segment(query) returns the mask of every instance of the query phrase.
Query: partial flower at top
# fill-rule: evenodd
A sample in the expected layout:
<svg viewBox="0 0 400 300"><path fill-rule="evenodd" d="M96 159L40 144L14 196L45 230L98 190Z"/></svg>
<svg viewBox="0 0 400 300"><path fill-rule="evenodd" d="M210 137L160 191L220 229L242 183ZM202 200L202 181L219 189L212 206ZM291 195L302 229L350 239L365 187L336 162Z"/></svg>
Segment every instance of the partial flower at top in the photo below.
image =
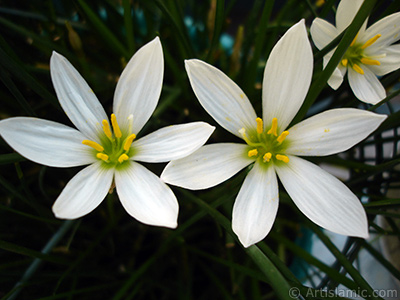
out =
<svg viewBox="0 0 400 300"><path fill-rule="evenodd" d="M321 156L334 154L348 149L365 138L379 126L386 116L353 108L333 109L320 113L286 129L302 105L310 85L313 68L313 56L303 19L288 30L275 46L268 59L264 73L262 96L263 118L259 118L245 94L234 82L218 69L204 62L195 59L186 61L186 69L194 92L203 107L222 127L242 139L245 143L223 143L206 145L185 158L171 161L166 167L161 175L161 179L170 184L194 190L212 187L228 179L247 166L254 163L244 182L234 203L232 226L242 244L247 247L263 239L272 227L277 213L279 200L277 174L286 190L297 206L307 217L320 226L337 233L364 238L368 236L368 224L365 212L358 198L339 180L314 164L297 156Z"/></svg>
<svg viewBox="0 0 400 300"><path fill-rule="evenodd" d="M395 13L382 19L366 29L367 20L363 25L327 83L335 90L342 84L344 76L348 71L348 78L350 86L357 98L362 101L368 103L375 104L386 97L386 91L376 76L382 76L400 68L400 45L391 45L400 39L400 13ZM336 27L322 19L316 18L311 25L310 32L313 40L317 48L321 50L333 40L350 25L364 0L343 0L339 3L336 15ZM327 65L334 51L334 49L324 57L323 66Z"/></svg>
<svg viewBox="0 0 400 300"><path fill-rule="evenodd" d="M73 66L60 54L53 52L50 63L51 77L60 103L69 118L79 130L57 123L32 117L16 117L0 121L0 134L9 145L26 158L41 164L54 167L72 167L90 164L70 180L54 204L53 211L58 218L74 219L88 214L100 204L114 184L120 200L127 212L142 223L173 228L177 227L178 202L171 189L155 175L136 161L149 162L166 162L186 156L202 146L212 133L215 128L203 122L197 122L163 128L136 140L136 136L150 117L156 106L161 92L164 66L162 47L157 36L153 41L142 47L131 59L122 73L117 85L114 97L113 112L110 122L102 106L89 86Z"/></svg>

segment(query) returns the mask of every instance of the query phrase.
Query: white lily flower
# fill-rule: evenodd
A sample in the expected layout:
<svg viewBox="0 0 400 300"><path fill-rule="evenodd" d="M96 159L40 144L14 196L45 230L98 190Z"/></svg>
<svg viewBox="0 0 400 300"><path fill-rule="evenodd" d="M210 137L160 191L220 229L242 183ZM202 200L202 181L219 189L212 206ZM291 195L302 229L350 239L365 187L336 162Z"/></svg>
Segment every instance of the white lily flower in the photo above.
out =
<svg viewBox="0 0 400 300"><path fill-rule="evenodd" d="M366 28L367 20L363 25L327 83L335 90L342 84L344 76L348 71L348 78L350 86L357 98L362 101L368 103L375 104L386 97L386 91L376 76L382 76L400 68L400 45L391 45L400 39L400 13L395 13L380 20L368 28ZM310 31L313 41L318 49L322 49L326 46L350 25L364 0L341 0L336 13L336 27L322 19L316 17L311 26ZM334 49L323 58L324 69L333 55Z"/></svg>
<svg viewBox="0 0 400 300"><path fill-rule="evenodd" d="M241 89L221 71L206 63L195 59L185 61L186 69L194 92L203 107L221 126L244 140L244 144L226 143L206 145L185 158L171 161L161 175L161 179L170 184L196 190L212 187L228 179L245 167L254 163L243 184L234 204L232 226L242 244L247 247L263 239L272 228L278 209L278 189L277 174L286 190L297 206L307 217L320 226L337 233L364 238L368 236L368 224L365 212L359 200L342 182L319 167L297 156L324 156L344 151L364 139L378 127L387 116L352 108L333 109L311 117L290 128L286 129L303 103L311 81L313 67L313 56L303 19L288 30L278 42L272 51L265 67L263 83L263 118L258 118L250 102Z"/></svg>
<svg viewBox="0 0 400 300"><path fill-rule="evenodd" d="M50 63L51 76L60 104L77 129L54 122L28 117L11 118L0 121L0 134L9 145L26 158L41 164L54 167L70 167L90 164L70 180L53 205L53 211L57 218L74 219L88 214L100 204L110 190L114 180L119 199L127 212L142 223L173 228L177 227L178 202L171 189L153 173L135 161L150 162L166 162L186 156L201 147L213 132L215 128L203 122L196 122L163 128L135 141L136 136L150 117L156 106L161 92L164 66L162 47L157 36L153 41L142 47L131 59L122 73L115 92L111 124L102 106L89 86L73 66L60 54L53 52Z"/></svg>

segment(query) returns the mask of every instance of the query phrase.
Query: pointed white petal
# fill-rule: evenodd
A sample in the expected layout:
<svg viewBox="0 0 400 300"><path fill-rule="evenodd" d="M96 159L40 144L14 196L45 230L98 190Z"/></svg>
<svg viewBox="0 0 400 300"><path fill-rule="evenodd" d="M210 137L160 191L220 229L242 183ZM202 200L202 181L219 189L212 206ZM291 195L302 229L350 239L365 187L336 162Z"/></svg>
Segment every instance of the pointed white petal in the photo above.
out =
<svg viewBox="0 0 400 300"><path fill-rule="evenodd" d="M108 120L106 113L90 87L78 72L65 57L53 51L50 62L51 78L59 101L62 107L69 118L76 127L91 140L99 142L98 133L102 131L101 123L103 119Z"/></svg>
<svg viewBox="0 0 400 300"><path fill-rule="evenodd" d="M160 96L162 85L164 69L164 64L162 47L159 38L157 37L145 45L136 52L130 60L122 73L117 85L114 97L113 111L115 114L121 128L126 130L129 126L128 117L133 114L133 123L132 132L137 134L148 120L156 107Z"/></svg>
<svg viewBox="0 0 400 300"><path fill-rule="evenodd" d="M317 18L312 22L312 24L310 28L310 33L313 41L316 47L320 50L322 49L335 39L339 34L338 30L333 25L323 19Z"/></svg>
<svg viewBox="0 0 400 300"><path fill-rule="evenodd" d="M249 100L239 86L220 70L202 61L195 59L185 60L185 66L192 88L200 103L207 112L224 128L235 135L241 137L238 131L243 127L248 131L256 128L256 114Z"/></svg>
<svg viewBox="0 0 400 300"><path fill-rule="evenodd" d="M330 87L335 90L340 87L342 83L347 70L348 69L341 64L339 64L337 68L336 68L327 82ZM331 51L330 53L324 56L323 61L323 68L325 68L332 56L334 51Z"/></svg>
<svg viewBox="0 0 400 300"><path fill-rule="evenodd" d="M243 245L248 247L258 242L266 237L272 227L277 213L279 200L277 179L273 165L266 169L261 166L256 162L253 168L247 176L235 201L233 209L232 226L233 230L236 234Z"/></svg>
<svg viewBox="0 0 400 300"><path fill-rule="evenodd" d="M103 200L106 196L111 186L114 172L113 168L106 169L101 166L101 162L97 162L85 168L84 168L69 181L53 205L52 210L57 218L66 219L76 219L89 213L95 209Z"/></svg>
<svg viewBox="0 0 400 300"><path fill-rule="evenodd" d="M341 0L338 6L336 14L336 28L337 28L339 33L340 33L348 27L352 22L354 18L362 4L364 0ZM364 32L367 22L366 20L360 30L361 33Z"/></svg>
<svg viewBox="0 0 400 300"><path fill-rule="evenodd" d="M303 156L320 156L329 155L345 151L367 137L386 119L387 115L381 115L371 112L363 110L351 108L340 108L322 112L299 123L289 129L289 135L287 139L289 145L285 152L288 154Z"/></svg>
<svg viewBox="0 0 400 300"><path fill-rule="evenodd" d="M137 220L145 224L173 228L177 228L177 220L179 208L177 200L171 189L154 174L138 163L131 161L129 166L121 170L116 170L115 179L116 189L122 204L127 212Z"/></svg>
<svg viewBox="0 0 400 300"><path fill-rule="evenodd" d="M283 185L290 196L301 212L307 216L312 221L318 225L333 232L345 235L366 238L368 237L368 223L365 212L358 198L339 180L319 167L303 159L293 156L289 156L289 163L276 166L276 170Z"/></svg>
<svg viewBox="0 0 400 300"><path fill-rule="evenodd" d="M248 146L243 144L225 143L220 144L213 144L204 146L192 154L182 159L171 161L166 167L161 175L161 179L167 183L193 190L205 189L219 184L230 178L255 160L247 157L247 152Z"/></svg>
<svg viewBox="0 0 400 300"><path fill-rule="evenodd" d="M311 46L307 36L304 20L300 20L296 25L292 26L278 42L273 49L268 59L265 69L264 74L262 95L263 101L263 117L265 126L270 126L273 118L277 118L279 130L284 131L298 111L302 104L310 86L313 68L313 56Z"/></svg>
<svg viewBox="0 0 400 300"><path fill-rule="evenodd" d="M370 26L360 38L359 41L362 44L379 34L382 36L373 44L366 49L373 51L378 49L392 44L396 42L400 39L400 12L389 15Z"/></svg>
<svg viewBox="0 0 400 300"><path fill-rule="evenodd" d="M135 155L131 158L137 161L150 162L154 163L161 162L168 162L168 161L182 158L190 154L200 148L207 140L215 129L215 127L203 122L193 122L190 123L165 127L154 132L134 142L132 146L135 150Z"/></svg>
<svg viewBox="0 0 400 300"><path fill-rule="evenodd" d="M377 58L380 63L380 65L379 66L373 65L369 66L369 67L373 73L379 76L382 76L394 71L400 68L400 44L396 44L388 47L384 49L385 57L379 58Z"/></svg>
<svg viewBox="0 0 400 300"><path fill-rule="evenodd" d="M367 66L363 65L362 67L364 74L362 75L358 73L351 68L348 68L348 78L350 86L353 92L358 99L366 103L375 104L386 97L386 92L384 88L374 73Z"/></svg>
<svg viewBox="0 0 400 300"><path fill-rule="evenodd" d="M4 140L16 151L28 159L41 164L54 167L73 167L88 164L97 161L91 148L82 144L82 141L87 138L81 133L75 129L62 124L36 118L24 117L15 117L0 121L0 133Z"/></svg>

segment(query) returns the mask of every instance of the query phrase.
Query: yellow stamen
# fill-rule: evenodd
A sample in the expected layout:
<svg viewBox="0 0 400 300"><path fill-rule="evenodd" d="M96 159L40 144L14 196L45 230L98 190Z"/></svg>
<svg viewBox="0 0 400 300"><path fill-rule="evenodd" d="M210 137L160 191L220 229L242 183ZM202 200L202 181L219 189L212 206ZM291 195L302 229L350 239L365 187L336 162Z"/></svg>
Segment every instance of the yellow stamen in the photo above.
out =
<svg viewBox="0 0 400 300"><path fill-rule="evenodd" d="M118 158L118 162L121 163L124 161L129 160L129 156L125 154L123 154Z"/></svg>
<svg viewBox="0 0 400 300"><path fill-rule="evenodd" d="M263 161L265 162L269 162L272 157L272 154L269 152L267 152L263 157Z"/></svg>
<svg viewBox="0 0 400 300"><path fill-rule="evenodd" d="M377 60L366 58L361 58L361 63L368 65L380 65L381 63Z"/></svg>
<svg viewBox="0 0 400 300"><path fill-rule="evenodd" d="M344 67L347 67L348 61L348 59L342 59L342 61L341 62Z"/></svg>
<svg viewBox="0 0 400 300"><path fill-rule="evenodd" d="M277 160L282 161L286 163L290 162L289 161L289 158L287 156L278 154L275 156Z"/></svg>
<svg viewBox="0 0 400 300"><path fill-rule="evenodd" d="M103 130L106 135L110 140L112 139L112 135L108 121L104 119L102 122L103 126Z"/></svg>
<svg viewBox="0 0 400 300"><path fill-rule="evenodd" d="M256 118L257 126L257 133L260 134L263 132L263 122L261 118Z"/></svg>
<svg viewBox="0 0 400 300"><path fill-rule="evenodd" d="M93 141L87 140L83 140L82 143L83 144L91 147L100 152L104 151L104 148L99 144Z"/></svg>
<svg viewBox="0 0 400 300"><path fill-rule="evenodd" d="M352 47L356 41L358 36L359 32L357 34L350 45L350 47Z"/></svg>
<svg viewBox="0 0 400 300"><path fill-rule="evenodd" d="M115 114L112 114L111 117L111 121L114 132L116 138L120 138L122 135L121 131L118 124Z"/></svg>
<svg viewBox="0 0 400 300"><path fill-rule="evenodd" d="M251 157L259 155L258 154L258 150L257 149L253 149L249 151L248 152L248 157Z"/></svg>
<svg viewBox="0 0 400 300"><path fill-rule="evenodd" d="M124 143L123 149L125 150L123 151L128 151L130 148L133 141L136 137L136 135L135 134L131 134L131 135L127 137Z"/></svg>
<svg viewBox="0 0 400 300"><path fill-rule="evenodd" d="M370 46L376 42L381 36L381 34L377 34L377 35L370 39L366 42L365 43L361 48L362 49L364 49Z"/></svg>
<svg viewBox="0 0 400 300"><path fill-rule="evenodd" d="M97 153L96 157L103 160L103 161L107 162L109 158L109 156L103 153Z"/></svg>
<svg viewBox="0 0 400 300"><path fill-rule="evenodd" d="M277 118L273 118L272 120L272 124L270 130L266 133L269 134L274 134L272 135L277 136L277 131L278 123Z"/></svg>
<svg viewBox="0 0 400 300"><path fill-rule="evenodd" d="M282 143L285 139L289 133L289 131L283 131L279 137L277 139L278 143Z"/></svg>
<svg viewBox="0 0 400 300"><path fill-rule="evenodd" d="M356 64L353 64L352 68L358 73L362 75L364 75L364 72L362 68Z"/></svg>

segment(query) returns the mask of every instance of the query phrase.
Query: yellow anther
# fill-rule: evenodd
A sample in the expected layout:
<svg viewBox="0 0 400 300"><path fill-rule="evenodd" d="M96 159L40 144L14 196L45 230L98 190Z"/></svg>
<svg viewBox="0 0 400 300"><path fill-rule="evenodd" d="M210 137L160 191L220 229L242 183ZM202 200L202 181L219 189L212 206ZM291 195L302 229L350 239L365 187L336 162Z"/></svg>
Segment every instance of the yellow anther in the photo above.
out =
<svg viewBox="0 0 400 300"><path fill-rule="evenodd" d="M111 117L111 121L114 133L116 138L120 138L122 135L121 131L118 124L115 114L112 114Z"/></svg>
<svg viewBox="0 0 400 300"><path fill-rule="evenodd" d="M260 118L256 118L257 126L257 133L260 134L263 132L263 120Z"/></svg>
<svg viewBox="0 0 400 300"><path fill-rule="evenodd" d="M362 49L364 49L370 46L376 42L381 36L381 34L377 34L377 35L370 39L366 42L365 43L361 48Z"/></svg>
<svg viewBox="0 0 400 300"><path fill-rule="evenodd" d="M359 32L358 32L350 45L351 48L355 43L357 39Z"/></svg>
<svg viewBox="0 0 400 300"><path fill-rule="evenodd" d="M364 72L362 68L356 64L353 64L352 68L358 73L362 75L364 75Z"/></svg>
<svg viewBox="0 0 400 300"><path fill-rule="evenodd" d="M273 118L272 120L272 124L270 130L266 133L269 134L274 134L272 135L277 136L277 132L278 124L277 118Z"/></svg>
<svg viewBox="0 0 400 300"><path fill-rule="evenodd" d="M277 139L278 143L282 143L285 139L289 133L289 131L283 131L279 137Z"/></svg>
<svg viewBox="0 0 400 300"><path fill-rule="evenodd" d="M345 58L344 60L343 58L341 62L344 67L347 67L348 61L349 60Z"/></svg>
<svg viewBox="0 0 400 300"><path fill-rule="evenodd" d="M368 65L380 65L381 63L377 60L366 58L361 58L361 63Z"/></svg>
<svg viewBox="0 0 400 300"><path fill-rule="evenodd" d="M103 153L97 153L96 157L106 162L108 162L109 156Z"/></svg>
<svg viewBox="0 0 400 300"><path fill-rule="evenodd" d="M272 157L272 154L269 152L267 152L263 157L263 161L265 162L269 162Z"/></svg>
<svg viewBox="0 0 400 300"><path fill-rule="evenodd" d="M248 152L248 157L251 157L259 155L258 154L258 150L257 149L253 149L249 151Z"/></svg>
<svg viewBox="0 0 400 300"><path fill-rule="evenodd" d="M93 141L87 140L83 140L82 143L83 144L91 147L100 152L104 151L104 148L99 144Z"/></svg>
<svg viewBox="0 0 400 300"><path fill-rule="evenodd" d="M124 143L123 149L125 150L123 151L128 151L130 148L133 141L136 137L136 135L135 134L131 134L131 135L127 137Z"/></svg>
<svg viewBox="0 0 400 300"><path fill-rule="evenodd" d="M103 126L103 130L106 135L110 140L112 139L112 135L108 121L104 119L102 122Z"/></svg>
<svg viewBox="0 0 400 300"><path fill-rule="evenodd" d="M282 161L285 163L288 163L289 162L289 158L287 156L278 154L275 156L277 160Z"/></svg>
<svg viewBox="0 0 400 300"><path fill-rule="evenodd" d="M127 160L129 160L129 156L125 154L124 154L120 155L120 157L118 158L118 162L121 163Z"/></svg>

